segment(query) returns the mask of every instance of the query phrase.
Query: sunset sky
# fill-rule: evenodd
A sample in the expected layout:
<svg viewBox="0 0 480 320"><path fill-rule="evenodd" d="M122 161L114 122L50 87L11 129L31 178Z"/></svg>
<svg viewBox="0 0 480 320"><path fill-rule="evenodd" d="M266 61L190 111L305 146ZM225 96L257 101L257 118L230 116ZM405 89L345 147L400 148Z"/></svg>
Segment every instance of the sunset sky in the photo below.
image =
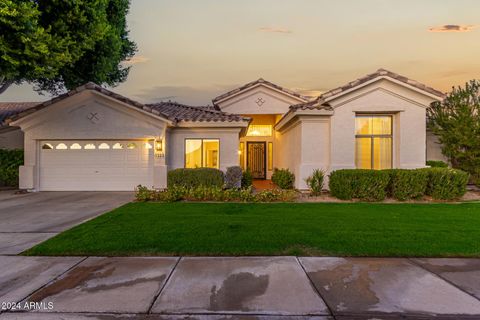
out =
<svg viewBox="0 0 480 320"><path fill-rule="evenodd" d="M138 43L139 52L131 62L132 68L128 80L112 90L141 102L172 100L195 105L207 104L217 95L260 77L301 93L315 95L348 82L382 67L422 82L443 91L449 91L452 85L460 85L470 79L480 79L480 0L228 0L133 0L128 20L132 39ZM37 95L28 84L11 88L0 96L0 101L41 101L50 97Z"/></svg>

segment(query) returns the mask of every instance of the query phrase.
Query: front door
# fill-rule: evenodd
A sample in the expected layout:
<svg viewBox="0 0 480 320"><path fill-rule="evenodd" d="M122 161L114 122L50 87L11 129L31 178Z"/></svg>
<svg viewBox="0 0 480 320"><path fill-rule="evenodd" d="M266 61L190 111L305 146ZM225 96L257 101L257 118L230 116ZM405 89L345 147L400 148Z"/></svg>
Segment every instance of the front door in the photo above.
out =
<svg viewBox="0 0 480 320"><path fill-rule="evenodd" d="M266 142L247 142L247 167L250 171L254 179L266 179Z"/></svg>

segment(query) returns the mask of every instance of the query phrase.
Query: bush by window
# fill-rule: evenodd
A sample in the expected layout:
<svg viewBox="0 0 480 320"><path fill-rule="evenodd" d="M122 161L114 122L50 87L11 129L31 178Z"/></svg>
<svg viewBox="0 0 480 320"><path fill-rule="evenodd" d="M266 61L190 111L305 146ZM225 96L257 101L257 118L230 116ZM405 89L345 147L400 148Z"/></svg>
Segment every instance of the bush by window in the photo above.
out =
<svg viewBox="0 0 480 320"><path fill-rule="evenodd" d="M429 176L427 171L423 169L407 170L409 169L393 169L389 170L385 170L390 174L390 183L388 189L388 195L398 200L403 201L411 199L419 199L425 195L426 190Z"/></svg>
<svg viewBox="0 0 480 320"><path fill-rule="evenodd" d="M333 171L329 177L329 185L331 194L339 199L348 200L355 198L367 201L382 201L387 195L387 188L389 184L390 176L387 171L378 170L356 169L345 169Z"/></svg>
<svg viewBox="0 0 480 320"><path fill-rule="evenodd" d="M432 196L432 198L442 200L450 200L462 197L466 191L466 186L469 178L469 174L461 170L445 168L429 168L425 169L428 173L428 182L426 190L426 194Z"/></svg>
<svg viewBox="0 0 480 320"><path fill-rule="evenodd" d="M223 172L217 169L211 168L180 168L169 171L167 175L167 183L168 187L181 186L189 188L201 186L207 186L218 187L222 188L224 184L224 176Z"/></svg>

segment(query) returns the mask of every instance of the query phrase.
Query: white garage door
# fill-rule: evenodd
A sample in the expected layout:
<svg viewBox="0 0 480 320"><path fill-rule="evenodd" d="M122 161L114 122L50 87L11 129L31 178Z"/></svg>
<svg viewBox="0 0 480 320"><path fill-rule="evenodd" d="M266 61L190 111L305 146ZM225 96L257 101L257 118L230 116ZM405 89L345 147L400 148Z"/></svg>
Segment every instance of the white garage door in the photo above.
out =
<svg viewBox="0 0 480 320"><path fill-rule="evenodd" d="M133 191L136 186L140 184L151 187L153 183L153 162L154 158L153 147L153 141L100 141L96 140L76 141L41 141L40 146L40 191Z"/></svg>

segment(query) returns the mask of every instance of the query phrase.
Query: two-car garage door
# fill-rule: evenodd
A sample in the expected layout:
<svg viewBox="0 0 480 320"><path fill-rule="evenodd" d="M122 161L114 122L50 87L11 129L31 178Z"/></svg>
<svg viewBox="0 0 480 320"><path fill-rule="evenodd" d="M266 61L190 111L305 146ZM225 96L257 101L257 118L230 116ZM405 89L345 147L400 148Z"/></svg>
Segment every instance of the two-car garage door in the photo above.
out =
<svg viewBox="0 0 480 320"><path fill-rule="evenodd" d="M153 141L141 140L77 140L69 140L63 141L58 140L54 141L40 141L40 162L39 169L40 191L133 191L136 186L141 184L149 187L153 185L153 163L154 159L153 146Z"/></svg>

